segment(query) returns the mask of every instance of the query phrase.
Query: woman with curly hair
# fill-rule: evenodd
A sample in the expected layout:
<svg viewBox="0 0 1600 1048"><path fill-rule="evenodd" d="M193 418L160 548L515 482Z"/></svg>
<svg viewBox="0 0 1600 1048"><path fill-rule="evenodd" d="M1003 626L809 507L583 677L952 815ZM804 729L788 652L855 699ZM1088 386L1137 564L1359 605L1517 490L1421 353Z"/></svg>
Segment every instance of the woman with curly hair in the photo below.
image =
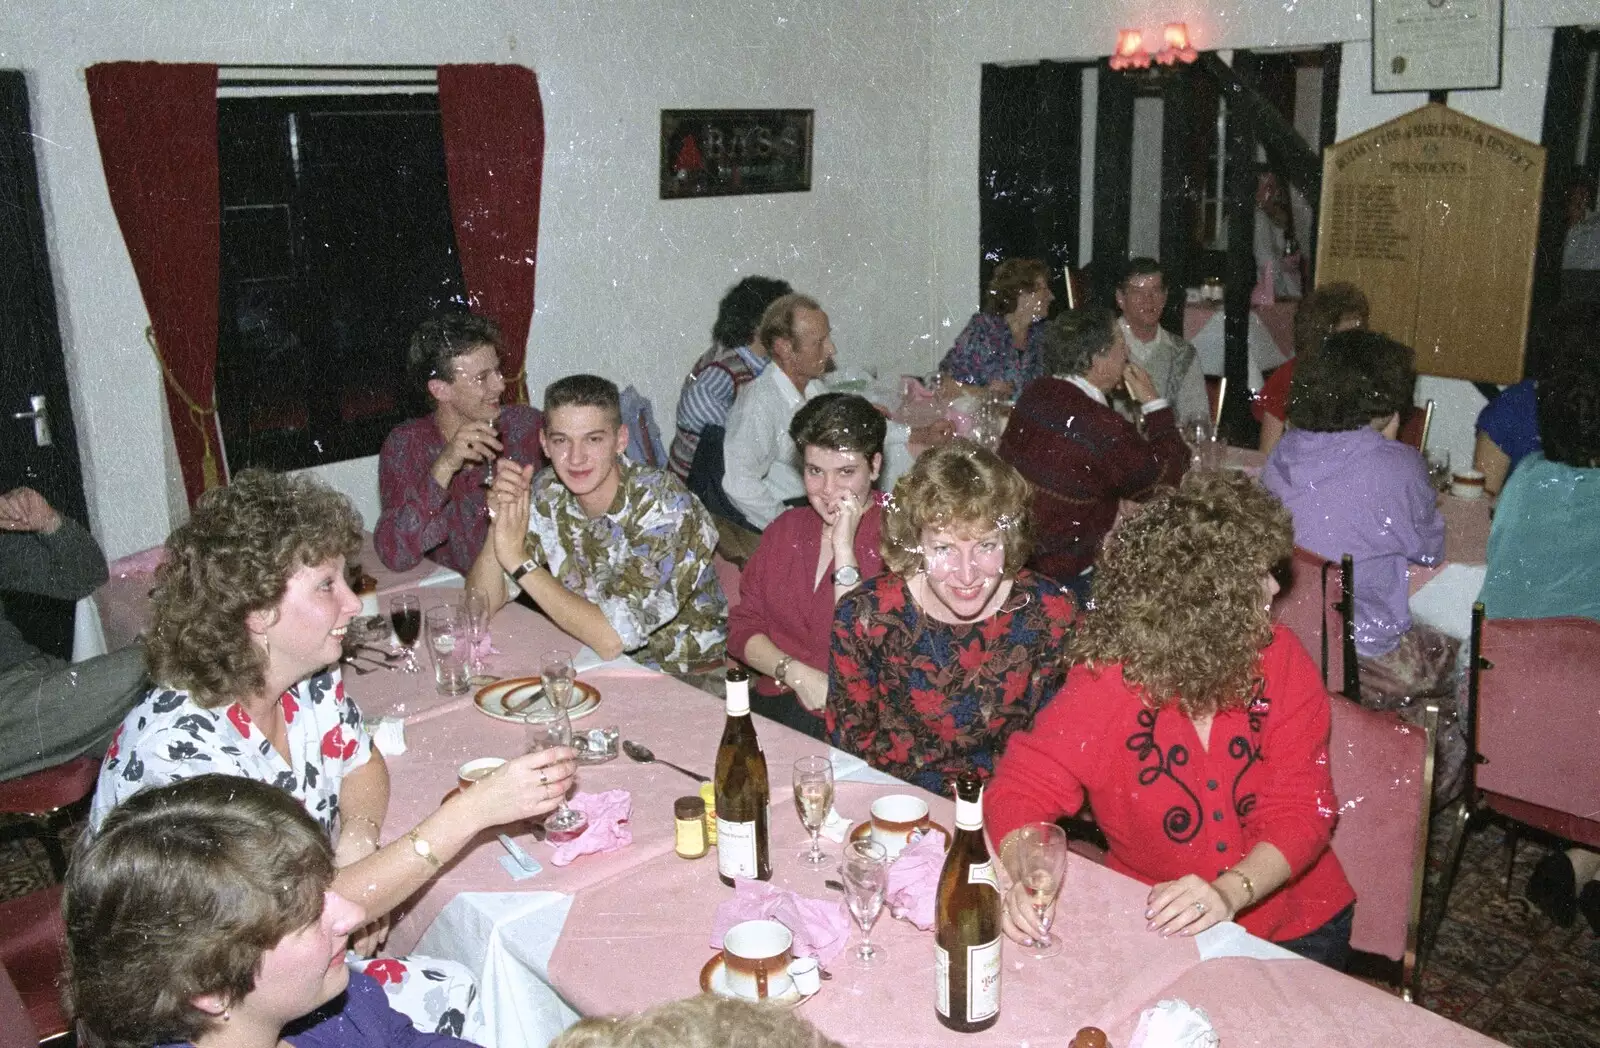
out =
<svg viewBox="0 0 1600 1048"><path fill-rule="evenodd" d="M987 829L999 841L1024 824L1074 814L1088 801L1110 844L1109 866L1149 884L1147 929L1162 934L1193 935L1221 921L1237 919L1246 929L1314 960L1342 968L1347 953L1355 895L1329 845L1337 810L1328 764L1330 704L1318 670L1291 631L1271 623L1269 604L1278 587L1269 569L1291 553L1291 519L1276 499L1241 474L1194 473L1121 525L1107 543L1097 567L1093 597L1070 648L1078 663L1031 730L1014 735L985 798ZM1006 896L1003 926L1010 937L1024 943L1046 930L1018 885Z"/></svg>
<svg viewBox="0 0 1600 1048"><path fill-rule="evenodd" d="M338 664L346 628L361 606L345 580L345 560L360 548L361 520L345 497L313 479L249 470L200 498L189 521L168 538L166 562L158 570L147 646L153 687L125 719L105 755L89 820L97 829L114 807L139 790L208 772L238 775L275 785L297 798L329 836L339 870L333 886L377 919L356 941L359 950L370 955L386 934L385 914L417 890L482 830L553 811L572 781L574 752L560 748L514 759L469 791L452 795L432 814L389 845L378 847L389 798L389 772L362 724L360 710L345 695Z"/></svg>
<svg viewBox="0 0 1600 1048"><path fill-rule="evenodd" d="M830 742L890 774L943 795L956 774L971 769L987 777L1011 733L1026 726L1066 676L1061 652L1077 612L1072 596L1055 582L1022 567L1030 551L1029 486L1018 472L982 446L960 440L926 451L897 484L883 515L882 554L887 571L841 599L834 619L826 719Z"/></svg>
<svg viewBox="0 0 1600 1048"><path fill-rule="evenodd" d="M141 792L110 815L96 836L84 838L69 870L64 891L70 1000L88 1043L107 1048L192 1045L204 1048L455 1048L471 1048L455 1037L419 1031L393 1007L374 977L349 971L343 963L345 940L364 920L363 909L333 889L334 857L322 828L292 797L268 784L214 773Z"/></svg>
<svg viewBox="0 0 1600 1048"><path fill-rule="evenodd" d="M987 388L998 395L1014 399L1027 383L1045 374L1045 364L1038 337L1039 329L1055 297L1048 285L1049 274L1043 263L1035 259L1010 259L997 265L984 296L983 309L971 318L941 362L939 370L962 384Z"/></svg>

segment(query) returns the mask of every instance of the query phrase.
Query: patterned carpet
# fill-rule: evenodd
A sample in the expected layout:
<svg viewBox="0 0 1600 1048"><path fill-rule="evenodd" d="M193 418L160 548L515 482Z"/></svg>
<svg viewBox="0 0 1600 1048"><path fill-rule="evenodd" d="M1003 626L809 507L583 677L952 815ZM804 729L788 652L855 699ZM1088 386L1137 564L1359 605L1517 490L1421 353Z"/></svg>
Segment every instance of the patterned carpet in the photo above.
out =
<svg viewBox="0 0 1600 1048"><path fill-rule="evenodd" d="M1506 853L1503 831L1493 825L1474 832L1467 841L1457 882L1423 979L1422 1005L1508 1044L1530 1048L1592 1048L1600 1045L1600 942L1581 916L1572 929L1560 929L1521 897L1522 886L1545 848L1527 840L1520 845L1510 899L1502 898ZM33 841L0 843L0 898L9 898L47 885L53 880L43 850ZM1444 825L1436 823L1430 891L1437 879Z"/></svg>

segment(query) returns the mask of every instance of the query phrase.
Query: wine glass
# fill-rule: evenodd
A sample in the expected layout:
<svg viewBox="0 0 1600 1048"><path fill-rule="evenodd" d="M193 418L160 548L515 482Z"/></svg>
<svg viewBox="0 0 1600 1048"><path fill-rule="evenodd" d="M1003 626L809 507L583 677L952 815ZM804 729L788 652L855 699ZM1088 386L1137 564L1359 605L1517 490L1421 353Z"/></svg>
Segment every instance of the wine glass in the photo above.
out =
<svg viewBox="0 0 1600 1048"><path fill-rule="evenodd" d="M1060 940L1050 935L1055 903L1062 886L1068 849L1065 832L1054 823L1039 822L1026 825L1015 831L1014 848L1015 877L1022 886L1045 934L1035 938L1030 954L1039 960L1058 956L1061 951Z"/></svg>
<svg viewBox="0 0 1600 1048"><path fill-rule="evenodd" d="M888 953L885 949L870 943L870 931L884 904L889 865L888 855L883 846L871 840L847 841L839 869L848 910L862 932L861 942L850 956L852 967L870 969L879 966Z"/></svg>
<svg viewBox="0 0 1600 1048"><path fill-rule="evenodd" d="M553 716L537 718L530 717L525 720L528 753L534 753L553 748L571 746L572 732L570 720L564 708L556 708ZM550 839L570 839L578 835L587 825L587 818L583 813L569 807L563 796L557 809L545 817L544 826Z"/></svg>
<svg viewBox="0 0 1600 1048"><path fill-rule="evenodd" d="M801 821L810 836L810 847L800 855L801 862L812 867L820 866L828 861L819 844L820 831L832 806L834 790L834 773L831 761L826 755L814 755L800 758L793 765L793 785L795 801Z"/></svg>
<svg viewBox="0 0 1600 1048"><path fill-rule="evenodd" d="M1426 457L1430 480L1435 490L1442 492L1449 489L1451 478L1451 457L1448 448L1428 452Z"/></svg>
<svg viewBox="0 0 1600 1048"><path fill-rule="evenodd" d="M419 596L412 594L399 594L391 597L389 602L391 623L396 637L406 658L403 668L405 673L419 673L416 657L416 644L421 632L422 620Z"/></svg>
<svg viewBox="0 0 1600 1048"><path fill-rule="evenodd" d="M459 606L463 620L468 649L467 661L469 674L475 677L484 673L484 649L488 647L485 642L489 634L490 611L487 597L479 591L467 589Z"/></svg>
<svg viewBox="0 0 1600 1048"><path fill-rule="evenodd" d="M540 675L544 690L553 710L563 711L569 710L575 686L575 672L570 651L562 650L552 650L542 655L540 663Z"/></svg>

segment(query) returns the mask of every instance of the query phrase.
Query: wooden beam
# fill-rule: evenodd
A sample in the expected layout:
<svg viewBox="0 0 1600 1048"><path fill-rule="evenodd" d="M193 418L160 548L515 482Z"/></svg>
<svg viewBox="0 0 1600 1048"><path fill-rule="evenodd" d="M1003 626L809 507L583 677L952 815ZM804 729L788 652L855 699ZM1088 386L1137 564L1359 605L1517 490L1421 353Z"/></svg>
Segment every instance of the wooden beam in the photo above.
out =
<svg viewBox="0 0 1600 1048"><path fill-rule="evenodd" d="M1128 256L1132 165L1134 87L1129 77L1110 70L1107 60L1101 60L1098 71L1098 103L1095 147L1093 249L1094 292L1103 303Z"/></svg>
<svg viewBox="0 0 1600 1048"><path fill-rule="evenodd" d="M1225 399L1221 424L1222 438L1232 443L1254 446L1252 436L1258 432L1248 405L1249 375L1248 335L1252 292L1256 281L1253 239L1256 207L1255 120L1262 105L1230 104L1226 114L1224 202L1228 233L1228 261L1225 282L1224 371L1230 396ZM1255 58L1248 51L1235 51L1234 62L1246 76L1254 70ZM1229 82L1237 86L1228 97L1243 97L1244 81L1229 69ZM1217 65L1227 69L1214 55L1202 55L1202 62L1209 58Z"/></svg>
<svg viewBox="0 0 1600 1048"><path fill-rule="evenodd" d="M1230 126L1236 113L1245 113L1254 129L1253 138L1261 143L1278 162L1279 174L1310 200L1320 200L1321 160L1319 155L1308 147L1298 132L1254 86L1252 63L1238 60L1248 52L1236 51L1232 68L1211 52L1202 52L1195 67L1215 80L1228 107Z"/></svg>
<svg viewBox="0 0 1600 1048"><path fill-rule="evenodd" d="M1186 161L1195 117L1193 81L1188 70L1181 70L1166 80L1163 95L1163 114L1160 223L1160 258L1168 287L1180 289L1199 283L1194 274L1191 253L1194 243L1194 225L1202 188L1193 184ZM1162 320L1163 327L1182 333L1185 302L1182 294L1170 295Z"/></svg>

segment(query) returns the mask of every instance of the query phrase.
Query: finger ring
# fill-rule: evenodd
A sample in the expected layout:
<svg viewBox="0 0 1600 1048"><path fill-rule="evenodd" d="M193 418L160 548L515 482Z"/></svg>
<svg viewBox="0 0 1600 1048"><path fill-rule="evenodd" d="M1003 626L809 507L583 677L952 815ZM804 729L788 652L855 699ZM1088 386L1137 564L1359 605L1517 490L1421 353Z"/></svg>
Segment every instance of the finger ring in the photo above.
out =
<svg viewBox="0 0 1600 1048"><path fill-rule="evenodd" d="M541 785L548 785L547 774L542 768L539 773L539 780Z"/></svg>
<svg viewBox="0 0 1600 1048"><path fill-rule="evenodd" d="M1200 914L1204 914L1207 910L1206 904L1202 901L1197 901L1194 905L1194 909Z"/></svg>
<svg viewBox="0 0 1600 1048"><path fill-rule="evenodd" d="M496 516L496 509L490 506L487 510L487 515L490 520L494 520Z"/></svg>

